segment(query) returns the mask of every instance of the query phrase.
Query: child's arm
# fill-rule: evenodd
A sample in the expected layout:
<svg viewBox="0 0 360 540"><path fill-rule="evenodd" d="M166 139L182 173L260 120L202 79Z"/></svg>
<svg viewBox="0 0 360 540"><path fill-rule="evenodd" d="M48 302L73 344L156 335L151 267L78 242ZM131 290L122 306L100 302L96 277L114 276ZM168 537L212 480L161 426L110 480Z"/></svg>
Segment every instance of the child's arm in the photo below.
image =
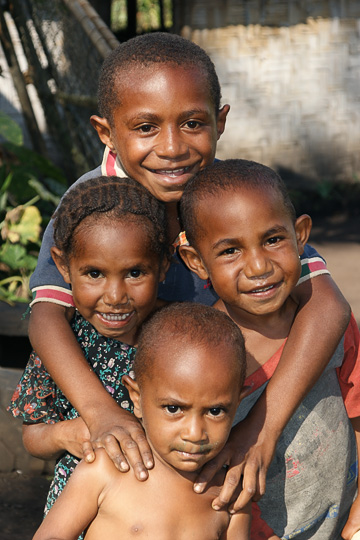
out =
<svg viewBox="0 0 360 540"><path fill-rule="evenodd" d="M221 536L221 540L250 540L251 518L251 503L249 502L239 513L231 516L230 522L227 531Z"/></svg>
<svg viewBox="0 0 360 540"><path fill-rule="evenodd" d="M130 464L139 480L144 480L149 476L146 468L151 468L153 464L152 454L141 426L134 416L120 407L105 389L101 382L91 369L88 364L66 318L66 308L57 304L41 302L33 306L29 324L29 335L31 342L53 379L84 420L90 432L91 439L96 447L104 447L116 466L122 471L127 471Z"/></svg>
<svg viewBox="0 0 360 540"><path fill-rule="evenodd" d="M352 505L348 519L342 532L342 537L345 540L351 540L353 536L356 532L360 530L360 477L358 473L358 491L357 496ZM354 430L356 440L357 450L357 455L360 456L360 417L350 419Z"/></svg>
<svg viewBox="0 0 360 540"><path fill-rule="evenodd" d="M30 424L24 423L22 429L22 438L25 449L35 457L46 460L51 460L59 458L66 451L79 458L90 462L94 460L94 453L90 439L89 431L84 421L80 417L70 420L60 421L53 424L43 423Z"/></svg>
<svg viewBox="0 0 360 540"><path fill-rule="evenodd" d="M89 464L82 462L78 465L70 478L63 491L47 515L32 540L76 540L81 533L97 515L99 506L99 499L103 490L107 484L115 470L113 466L109 460L104 460L102 455L98 455L94 463ZM106 462L110 463L112 472Z"/></svg>
<svg viewBox="0 0 360 540"><path fill-rule="evenodd" d="M215 459L213 464L204 468L195 486L196 492L201 492L217 470L227 462L230 466L223 487L218 498L214 500L213 507L221 508L227 504L243 476L243 489L233 506L236 510L241 508L256 494L258 499L265 491L266 473L274 454L277 441L287 423L302 400L315 383L331 358L348 324L350 317L350 307L329 275L322 275L305 282L297 288L299 297L299 308L278 366L266 389L246 419L233 428L228 442L223 450Z"/></svg>

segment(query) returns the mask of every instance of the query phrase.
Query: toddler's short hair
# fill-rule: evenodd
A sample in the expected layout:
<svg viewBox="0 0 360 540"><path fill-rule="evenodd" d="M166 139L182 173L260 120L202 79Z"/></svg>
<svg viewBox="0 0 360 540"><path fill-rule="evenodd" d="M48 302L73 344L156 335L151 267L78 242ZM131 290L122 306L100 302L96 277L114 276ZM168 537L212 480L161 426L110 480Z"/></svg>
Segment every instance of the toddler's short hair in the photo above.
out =
<svg viewBox="0 0 360 540"><path fill-rule="evenodd" d="M296 213L285 184L279 175L272 169L264 165L251 161L239 159L228 159L230 160L218 161L205 168L189 181L186 186L180 202L180 216L183 229L190 244L196 247L196 239L201 232L197 219L197 206L199 202L205 199L209 196L215 196L223 191L235 191L240 189L255 188L259 188L275 190L280 194L283 200L285 210L289 215L294 223L296 219Z"/></svg>
<svg viewBox="0 0 360 540"><path fill-rule="evenodd" d="M118 91L122 76L131 77L131 68L139 66L149 67L155 64L170 64L180 66L184 68L195 68L203 71L208 81L209 93L217 113L220 107L221 89L214 65L205 51L194 43L180 36L163 32L156 32L135 37L121 44L108 55L103 64L100 74L98 88L98 105L101 116L107 119L111 126L113 121L113 111L122 102Z"/></svg>
<svg viewBox="0 0 360 540"><path fill-rule="evenodd" d="M224 344L224 348L230 345L234 350L236 360L232 360L231 368L235 377L239 378L240 389L243 385L246 372L246 357L244 339L241 331L228 315L210 306L189 302L173 303L155 312L142 327L139 338L137 351L133 366L135 377L139 384L150 374L152 365L159 351L167 351L170 342L174 344L181 350L186 345L190 344L195 346L204 345L215 347ZM173 361L169 357L169 362Z"/></svg>

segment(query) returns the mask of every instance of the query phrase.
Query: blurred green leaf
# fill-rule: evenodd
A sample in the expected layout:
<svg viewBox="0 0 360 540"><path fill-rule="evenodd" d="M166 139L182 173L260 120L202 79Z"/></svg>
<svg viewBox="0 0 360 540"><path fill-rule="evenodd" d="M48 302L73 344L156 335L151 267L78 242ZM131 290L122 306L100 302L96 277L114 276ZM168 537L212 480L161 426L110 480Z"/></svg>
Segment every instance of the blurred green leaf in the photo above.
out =
<svg viewBox="0 0 360 540"><path fill-rule="evenodd" d="M12 118L5 114L0 111L0 136L12 143L16 145L23 145L23 136L22 131L20 127Z"/></svg>

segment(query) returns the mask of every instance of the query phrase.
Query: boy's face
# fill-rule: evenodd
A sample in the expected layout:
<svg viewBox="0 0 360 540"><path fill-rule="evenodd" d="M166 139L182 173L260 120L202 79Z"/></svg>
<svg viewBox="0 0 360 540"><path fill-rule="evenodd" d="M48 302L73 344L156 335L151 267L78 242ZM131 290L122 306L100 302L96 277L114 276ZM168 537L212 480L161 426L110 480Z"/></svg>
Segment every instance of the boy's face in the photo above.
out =
<svg viewBox="0 0 360 540"><path fill-rule="evenodd" d="M182 255L190 266L194 270L204 279L208 277L217 293L223 301L232 316L266 315L280 310L296 285L301 273L300 255L310 233L311 223L309 216L301 216L296 222L295 227L279 193L269 189L248 187L250 188L219 192L199 202L196 208L197 218L201 232L197 241L197 252L191 248L181 248Z"/></svg>
<svg viewBox="0 0 360 540"><path fill-rule="evenodd" d="M174 202L180 199L185 185L196 173L214 160L217 141L224 131L226 116L230 108L226 104L217 115L209 92L207 79L201 70L162 64L145 68L134 68L119 84L120 105L114 110L112 128L106 119L93 116L91 120L101 139L109 148L117 153L126 174L146 187L156 198L165 202Z"/></svg>
<svg viewBox="0 0 360 540"><path fill-rule="evenodd" d="M239 377L235 377L233 367L236 360L234 348L224 343L216 347L204 345L182 345L170 343L165 349L160 347L156 353L155 367L150 368L151 373L146 375L141 383L140 395L129 390L135 405L135 414L142 419L146 435L155 453L161 461L183 472L194 472L219 453L227 440L240 398L240 390Z"/></svg>
<svg viewBox="0 0 360 540"><path fill-rule="evenodd" d="M158 281L164 279L165 273L160 264L159 257L149 247L150 242L146 240L146 231L144 227L133 222L125 223L121 220L118 225L104 220L102 226L78 227L74 241L77 242L76 256L71 256L68 266L59 266L59 259L57 264L66 281L71 284L75 304L81 315L91 323L101 335L133 345L140 325L154 308L156 302Z"/></svg>

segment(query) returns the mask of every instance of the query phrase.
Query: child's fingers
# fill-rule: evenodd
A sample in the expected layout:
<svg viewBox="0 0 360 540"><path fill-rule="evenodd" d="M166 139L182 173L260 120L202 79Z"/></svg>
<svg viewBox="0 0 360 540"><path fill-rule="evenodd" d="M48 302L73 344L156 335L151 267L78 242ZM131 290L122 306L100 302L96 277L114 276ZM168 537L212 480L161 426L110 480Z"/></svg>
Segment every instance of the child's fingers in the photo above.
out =
<svg viewBox="0 0 360 540"><path fill-rule="evenodd" d="M95 459L95 452L92 444L90 440L86 441L84 441L82 447L83 458L86 462L90 463L94 461Z"/></svg>
<svg viewBox="0 0 360 540"><path fill-rule="evenodd" d="M227 473L225 479L223 487L221 489L219 496L213 501L212 505L213 509L218 510L222 509L229 504L241 484L243 468L242 464L230 468ZM237 500L237 509L243 508L249 501L252 497L253 493L248 496L243 494L242 490ZM229 509L230 513L235 513L234 504Z"/></svg>
<svg viewBox="0 0 360 540"><path fill-rule="evenodd" d="M228 458L223 449L223 451L205 465L202 469L194 484L194 491L198 493L202 493L206 487L206 486L213 478L218 471L227 463Z"/></svg>

